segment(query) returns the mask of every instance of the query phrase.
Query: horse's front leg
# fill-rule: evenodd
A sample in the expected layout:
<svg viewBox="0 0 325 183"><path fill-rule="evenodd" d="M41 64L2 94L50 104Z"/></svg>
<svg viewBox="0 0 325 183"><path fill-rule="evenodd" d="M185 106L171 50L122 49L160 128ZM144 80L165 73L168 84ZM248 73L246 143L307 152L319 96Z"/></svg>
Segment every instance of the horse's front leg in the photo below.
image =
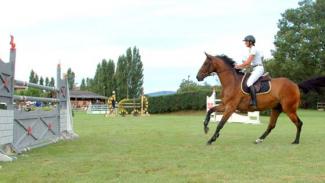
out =
<svg viewBox="0 0 325 183"><path fill-rule="evenodd" d="M219 136L220 135L219 133L221 129L222 129L224 125L235 110L235 108L233 107L228 107L224 112L221 120L218 125L214 134L211 138L207 143L207 145L211 145Z"/></svg>
<svg viewBox="0 0 325 183"><path fill-rule="evenodd" d="M209 109L207 113L203 124L204 124L204 130L205 134L207 134L209 129L208 126L208 125L210 121L210 117L213 112L224 112L224 107L221 103L221 105L215 106Z"/></svg>

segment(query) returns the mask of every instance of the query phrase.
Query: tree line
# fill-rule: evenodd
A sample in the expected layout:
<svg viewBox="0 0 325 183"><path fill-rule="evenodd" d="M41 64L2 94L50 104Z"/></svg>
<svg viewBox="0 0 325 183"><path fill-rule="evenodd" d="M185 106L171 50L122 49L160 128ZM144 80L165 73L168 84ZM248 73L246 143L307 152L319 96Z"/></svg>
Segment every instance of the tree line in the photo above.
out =
<svg viewBox="0 0 325 183"><path fill-rule="evenodd" d="M141 95L143 84L143 64L141 60L141 56L138 48L135 47L131 48L131 47L126 50L126 53L118 57L117 64L111 59L108 60L104 59L97 66L94 78L90 78L82 79L80 87L80 90L85 90L92 91L98 94L106 96L111 96L113 91L117 92L116 93L117 100L120 100L124 98L137 98Z"/></svg>
<svg viewBox="0 0 325 183"><path fill-rule="evenodd" d="M39 84L40 85L52 87L55 87L55 81L54 77L48 78L50 77L46 77L40 76L32 69L29 76L29 83ZM50 92L44 91L40 89L32 88L28 88L25 90L21 90L17 92L16 93L20 95L28 96L45 97L52 97L52 93ZM68 81L69 89L71 89L74 87L75 73L71 70L73 69L69 68L66 76Z"/></svg>
<svg viewBox="0 0 325 183"><path fill-rule="evenodd" d="M55 85L55 81L53 77L49 78L50 77L45 77L45 80L44 77L40 76L33 70L31 70L29 78L29 83L39 84L45 86L54 87ZM47 97L51 97L51 92L46 92L40 89L32 88L30 88L30 87L25 90L23 90L15 91L16 94L26 96Z"/></svg>
<svg viewBox="0 0 325 183"><path fill-rule="evenodd" d="M45 86L47 86L54 87L55 85L55 81L53 77L49 78L50 77L45 77L45 80L44 77L40 76L33 70L31 70L29 78L29 82L31 83L38 84Z"/></svg>
<svg viewBox="0 0 325 183"><path fill-rule="evenodd" d="M274 44L276 49L272 51L273 58L265 62L266 70L270 73L272 77L286 77L298 83L316 76L325 76L325 0L319 0L314 1L310 0L304 0L299 2L299 7L295 9L289 9L284 12L281 19L279 20L278 25L279 30L276 35ZM303 95L302 98L304 107L315 107L317 101L325 101L325 97L314 93L310 93L307 95Z"/></svg>
<svg viewBox="0 0 325 183"><path fill-rule="evenodd" d="M117 61L117 65L115 67L115 62L111 59L108 60L104 59L97 66L94 78L90 78L82 79L80 86L80 90L84 90L91 91L98 94L105 96L111 96L114 90L116 93L117 100L125 98L137 98L141 95L143 84L143 64L141 60L141 56L138 48L136 47L126 49L126 53L119 56ZM53 77L49 78L40 76L33 70L31 70L29 78L29 82L46 86L55 87L55 81ZM75 87L75 73L69 67L66 75L68 82L69 89L71 90ZM29 95L40 96L42 91L35 89L29 89L23 94Z"/></svg>
<svg viewBox="0 0 325 183"><path fill-rule="evenodd" d="M319 0L314 1L310 0L303 0L298 3L300 7L293 9L288 9L281 15L282 17L278 22L278 26L279 30L275 36L275 42L274 40L275 49L271 51L273 58L266 60L265 63L266 70L273 78L278 77L286 77L297 83L298 83L311 78L325 75L325 0ZM191 92L210 91L212 87L205 83L203 86L198 84L194 81L183 79L176 94L181 94ZM325 101L325 95L321 95L314 93L309 93L306 95L302 93L302 107L309 108L316 108L316 102ZM220 86L216 87L217 93L220 91Z"/></svg>
<svg viewBox="0 0 325 183"><path fill-rule="evenodd" d="M32 83L41 85L46 86L53 87L55 86L55 82L54 77L48 78L50 77L45 77L45 80L43 76L39 76L34 70L31 70L29 78L29 82ZM75 74L70 67L69 67L66 75L68 82L69 89L73 89L71 88L75 87Z"/></svg>

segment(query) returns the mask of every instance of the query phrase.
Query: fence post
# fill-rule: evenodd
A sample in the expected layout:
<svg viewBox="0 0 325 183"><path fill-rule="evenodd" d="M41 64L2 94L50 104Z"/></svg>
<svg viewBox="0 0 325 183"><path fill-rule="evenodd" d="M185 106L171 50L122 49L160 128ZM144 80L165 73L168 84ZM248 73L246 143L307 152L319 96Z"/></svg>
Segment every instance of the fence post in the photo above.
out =
<svg viewBox="0 0 325 183"><path fill-rule="evenodd" d="M144 114L144 110L143 106L144 102L143 98L144 94L144 90L145 89L141 88L141 94L140 107L141 107L140 110L140 115L143 116Z"/></svg>
<svg viewBox="0 0 325 183"><path fill-rule="evenodd" d="M56 96L59 101L57 105L57 108L59 116L57 117L59 122L59 133L61 133L61 127L62 129L61 120L61 94L60 88L61 84L60 86L61 81L59 80L61 80L60 76L61 78L61 67L59 63L57 66L57 72L56 85L58 92L57 91L57 96Z"/></svg>
<svg viewBox="0 0 325 183"><path fill-rule="evenodd" d="M58 93L59 104L60 122L60 132L62 137L66 139L71 139L79 136L73 132L73 123L70 100L69 89L68 83L66 74L61 80L61 71L60 64L58 65L57 76L57 84L59 92Z"/></svg>
<svg viewBox="0 0 325 183"><path fill-rule="evenodd" d="M16 52L15 45L13 41L13 37L11 35L11 41L10 58L8 63L3 62L0 58L0 101L3 106L3 109L0 109L0 161L12 161L12 159L4 154L10 153L11 149L10 143L11 144L13 143L13 139L14 107L13 103L14 87L14 82L15 64Z"/></svg>
<svg viewBox="0 0 325 183"><path fill-rule="evenodd" d="M15 74L15 70L16 54L16 50L13 36L11 36L11 40L10 42L11 46L10 51L10 56L9 60L11 64L10 63L11 67L11 73L12 75L11 80L10 84L11 82L11 96L10 109L13 110L14 108L14 104L13 106L14 101L13 97L14 93L14 88Z"/></svg>
<svg viewBox="0 0 325 183"><path fill-rule="evenodd" d="M67 117L68 113L67 108L67 98L68 92L66 76L65 75L62 79L61 72L61 66L62 65L58 64L57 71L57 82L58 96L59 104L58 108L60 116L60 133L64 132L62 131L67 131Z"/></svg>

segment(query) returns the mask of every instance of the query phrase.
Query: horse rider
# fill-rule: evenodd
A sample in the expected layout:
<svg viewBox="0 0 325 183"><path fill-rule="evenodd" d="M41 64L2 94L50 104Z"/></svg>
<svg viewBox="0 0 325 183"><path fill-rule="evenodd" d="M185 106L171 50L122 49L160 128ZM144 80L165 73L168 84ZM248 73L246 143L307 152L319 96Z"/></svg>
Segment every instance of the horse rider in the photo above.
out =
<svg viewBox="0 0 325 183"><path fill-rule="evenodd" d="M112 91L112 95L113 93L112 98L112 102L111 100L112 104L112 107L115 111L116 105L116 100L115 91Z"/></svg>
<svg viewBox="0 0 325 183"><path fill-rule="evenodd" d="M255 44L256 40L254 36L250 35L249 35L244 38L244 40L245 44L248 49L249 56L248 56L247 60L242 63L235 66L236 69L240 69L247 68L251 66L253 69L250 76L247 81L247 83L246 83L250 90L251 101L250 106L251 104L255 110L257 107L256 94L255 89L253 85L264 73L264 69L262 61L263 57L261 53L261 52L256 49Z"/></svg>

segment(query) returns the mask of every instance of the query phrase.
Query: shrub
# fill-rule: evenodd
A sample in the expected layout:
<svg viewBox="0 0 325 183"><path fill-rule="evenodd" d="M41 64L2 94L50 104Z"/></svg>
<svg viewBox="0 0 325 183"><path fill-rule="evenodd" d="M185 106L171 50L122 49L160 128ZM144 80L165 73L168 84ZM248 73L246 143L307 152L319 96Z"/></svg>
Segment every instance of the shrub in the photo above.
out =
<svg viewBox="0 0 325 183"><path fill-rule="evenodd" d="M148 97L149 105L149 113L153 114L156 113L161 113L178 111L187 110L204 110L206 107L206 96L207 96L211 95L211 91L198 91L196 92L192 92L177 94L161 96L153 97Z"/></svg>

